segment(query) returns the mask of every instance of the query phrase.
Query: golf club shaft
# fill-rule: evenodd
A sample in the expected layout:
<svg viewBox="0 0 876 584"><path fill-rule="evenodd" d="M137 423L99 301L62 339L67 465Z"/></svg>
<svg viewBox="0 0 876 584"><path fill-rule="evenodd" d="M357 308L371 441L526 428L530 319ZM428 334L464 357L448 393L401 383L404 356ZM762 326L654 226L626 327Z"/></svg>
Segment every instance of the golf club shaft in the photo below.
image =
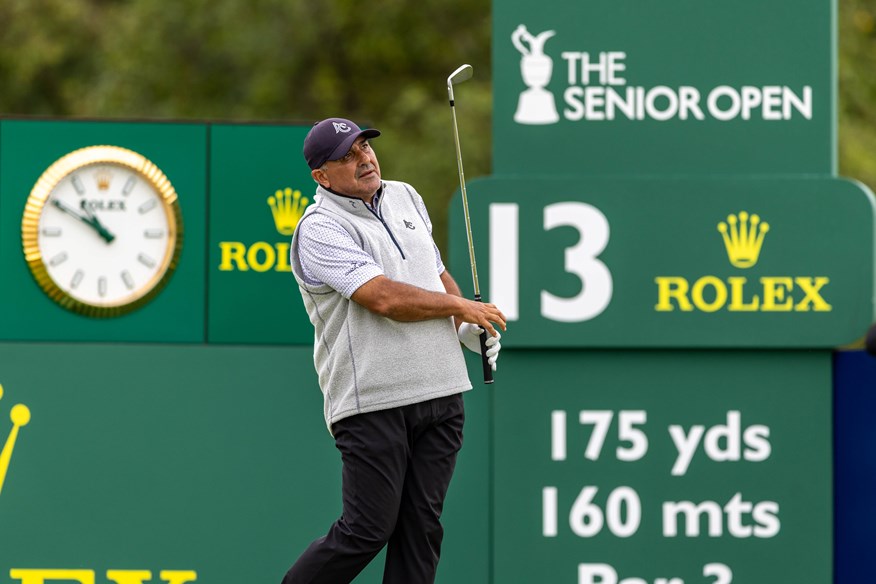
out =
<svg viewBox="0 0 876 584"><path fill-rule="evenodd" d="M451 109L453 122L454 136L458 167L465 225L470 263L474 290L475 299L480 301L481 297L479 287L476 262L467 196L461 153L455 107L451 101Z"/></svg>
<svg viewBox="0 0 876 584"><path fill-rule="evenodd" d="M478 280L476 261L473 240L464 174L455 108L451 76L448 80L448 87L449 99L452 115L454 138L456 151L461 192L470 263L471 268L475 301L482 302ZM486 348L487 333L484 329L480 336L480 342L484 382L489 384L494 382L491 366L486 355L487 347Z"/></svg>

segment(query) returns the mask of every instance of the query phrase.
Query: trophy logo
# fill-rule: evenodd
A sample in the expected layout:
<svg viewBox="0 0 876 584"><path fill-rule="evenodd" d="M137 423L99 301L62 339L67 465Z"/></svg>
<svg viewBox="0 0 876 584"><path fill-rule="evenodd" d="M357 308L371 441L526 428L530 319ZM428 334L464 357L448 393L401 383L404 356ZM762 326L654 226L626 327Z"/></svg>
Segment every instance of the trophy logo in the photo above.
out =
<svg viewBox="0 0 876 584"><path fill-rule="evenodd" d="M513 120L521 124L542 125L556 123L559 119L554 96L551 92L545 89L552 77L553 60L544 53L544 44L551 37L555 35L555 31L546 31L534 36L528 32L525 26L520 24L511 35L512 44L522 54L521 65L521 76L528 88L521 93Z"/></svg>

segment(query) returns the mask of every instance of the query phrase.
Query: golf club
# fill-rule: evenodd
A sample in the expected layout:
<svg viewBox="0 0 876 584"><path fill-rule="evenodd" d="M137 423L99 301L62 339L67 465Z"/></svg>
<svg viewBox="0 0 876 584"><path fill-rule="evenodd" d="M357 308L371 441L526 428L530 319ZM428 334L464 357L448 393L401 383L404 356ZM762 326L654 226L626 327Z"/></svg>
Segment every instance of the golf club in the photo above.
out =
<svg viewBox="0 0 876 584"><path fill-rule="evenodd" d="M453 89L453 85L463 82L471 78L473 74L473 69L471 65L465 64L459 67L448 77L447 84L449 99L452 115L453 127L463 208L472 276L475 301L482 302L479 287L475 255L465 183L458 130ZM486 356L487 346L486 348L487 333L484 329L480 336L480 342L484 379L484 383L490 384L494 382L491 367Z"/></svg>

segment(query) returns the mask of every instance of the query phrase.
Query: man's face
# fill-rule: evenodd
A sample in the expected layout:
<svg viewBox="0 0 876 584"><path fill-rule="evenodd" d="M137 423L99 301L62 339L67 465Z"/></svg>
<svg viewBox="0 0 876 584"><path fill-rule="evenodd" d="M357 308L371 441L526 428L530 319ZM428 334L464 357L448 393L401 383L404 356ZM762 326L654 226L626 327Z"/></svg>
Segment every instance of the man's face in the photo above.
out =
<svg viewBox="0 0 876 584"><path fill-rule="evenodd" d="M381 185L381 178L379 165L376 155L367 139L361 137L356 140L348 153L340 159L326 162L323 167L312 171L312 175L319 184L342 194L361 198L369 202Z"/></svg>

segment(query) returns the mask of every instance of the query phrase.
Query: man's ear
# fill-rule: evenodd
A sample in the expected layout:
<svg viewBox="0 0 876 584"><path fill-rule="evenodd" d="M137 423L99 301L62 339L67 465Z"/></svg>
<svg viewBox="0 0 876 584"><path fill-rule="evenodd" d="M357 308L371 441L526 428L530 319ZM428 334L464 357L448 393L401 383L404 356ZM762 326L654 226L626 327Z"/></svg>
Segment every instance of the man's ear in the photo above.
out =
<svg viewBox="0 0 876 584"><path fill-rule="evenodd" d="M324 170L320 169L315 169L311 171L311 175L314 180L324 188L330 188L330 182L327 175Z"/></svg>

